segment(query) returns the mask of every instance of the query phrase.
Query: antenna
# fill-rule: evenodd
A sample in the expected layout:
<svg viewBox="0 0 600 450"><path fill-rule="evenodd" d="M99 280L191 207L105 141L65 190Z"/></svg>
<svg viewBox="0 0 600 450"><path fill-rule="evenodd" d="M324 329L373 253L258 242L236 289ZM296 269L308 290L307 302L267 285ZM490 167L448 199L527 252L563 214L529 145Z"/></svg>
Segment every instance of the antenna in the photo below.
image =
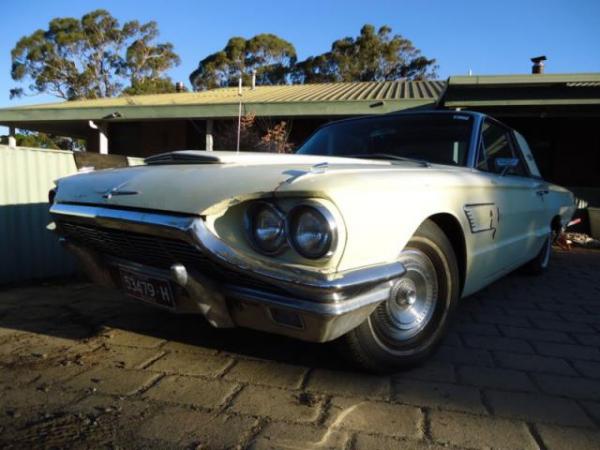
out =
<svg viewBox="0 0 600 450"><path fill-rule="evenodd" d="M240 76L238 82L238 92L239 100L238 119L237 138L236 153L239 153L240 147L241 124L242 104L242 76L240 72Z"/></svg>

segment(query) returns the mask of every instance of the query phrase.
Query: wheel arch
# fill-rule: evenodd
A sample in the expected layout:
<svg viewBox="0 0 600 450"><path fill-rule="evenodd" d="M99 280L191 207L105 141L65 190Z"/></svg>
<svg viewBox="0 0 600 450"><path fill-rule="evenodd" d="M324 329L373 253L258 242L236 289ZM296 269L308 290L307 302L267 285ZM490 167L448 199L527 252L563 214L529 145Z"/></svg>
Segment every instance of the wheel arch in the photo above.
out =
<svg viewBox="0 0 600 450"><path fill-rule="evenodd" d="M462 293L466 278L467 262L467 253L465 235L461 225L457 218L451 214L447 213L438 213L427 218L432 221L442 230L449 240L452 246L456 256L459 268L460 292Z"/></svg>

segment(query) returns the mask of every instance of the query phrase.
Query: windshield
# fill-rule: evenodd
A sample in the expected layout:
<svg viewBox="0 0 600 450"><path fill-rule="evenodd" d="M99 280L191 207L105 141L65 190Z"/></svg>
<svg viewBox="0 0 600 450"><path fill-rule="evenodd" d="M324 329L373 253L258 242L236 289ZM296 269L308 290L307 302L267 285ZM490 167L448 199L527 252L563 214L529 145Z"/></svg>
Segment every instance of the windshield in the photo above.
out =
<svg viewBox="0 0 600 450"><path fill-rule="evenodd" d="M298 154L338 156L395 160L400 159L414 159L433 163L465 166L473 123L471 115L458 114L427 114L378 116L335 123L321 128L314 134L297 150Z"/></svg>

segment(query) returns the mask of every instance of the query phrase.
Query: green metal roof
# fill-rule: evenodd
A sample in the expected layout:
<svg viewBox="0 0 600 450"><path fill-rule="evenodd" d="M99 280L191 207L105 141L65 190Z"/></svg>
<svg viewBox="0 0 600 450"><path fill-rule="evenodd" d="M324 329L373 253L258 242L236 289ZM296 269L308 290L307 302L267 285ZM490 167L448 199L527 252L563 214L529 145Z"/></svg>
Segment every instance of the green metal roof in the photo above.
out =
<svg viewBox="0 0 600 450"><path fill-rule="evenodd" d="M462 107L466 108L520 106L561 106L596 105L600 104L600 73L582 73L580 74L540 74L518 75L468 76L454 76L449 78L446 89L438 102L447 107Z"/></svg>
<svg viewBox="0 0 600 450"><path fill-rule="evenodd" d="M242 101L246 112L252 112L259 116L341 116L395 111L418 106L433 105L438 99L445 86L444 81L402 81L340 83L270 86L258 86L253 90L245 87L240 97L237 88L222 88L199 92L130 96L91 100L74 101L0 109L0 124L9 124L19 122L89 120L102 120L115 113L121 116L117 120L181 118L214 118L237 117L239 101Z"/></svg>

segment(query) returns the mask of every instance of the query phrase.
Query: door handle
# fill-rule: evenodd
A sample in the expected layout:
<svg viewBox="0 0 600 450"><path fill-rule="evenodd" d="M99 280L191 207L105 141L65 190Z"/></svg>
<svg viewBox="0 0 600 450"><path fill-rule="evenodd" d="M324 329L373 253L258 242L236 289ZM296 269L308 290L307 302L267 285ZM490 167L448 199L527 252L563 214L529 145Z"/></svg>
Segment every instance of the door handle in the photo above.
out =
<svg viewBox="0 0 600 450"><path fill-rule="evenodd" d="M550 193L549 192L548 185L546 184L538 184L535 186L536 190L536 194L539 196L543 196Z"/></svg>

